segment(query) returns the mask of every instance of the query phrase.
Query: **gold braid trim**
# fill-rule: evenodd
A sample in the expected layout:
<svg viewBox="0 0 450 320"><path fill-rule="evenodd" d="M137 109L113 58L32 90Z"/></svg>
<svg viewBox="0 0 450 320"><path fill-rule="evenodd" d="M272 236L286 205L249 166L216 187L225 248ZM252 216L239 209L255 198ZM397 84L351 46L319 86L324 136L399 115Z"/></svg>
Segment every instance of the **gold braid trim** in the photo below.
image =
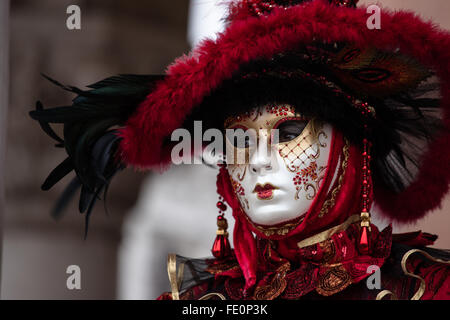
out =
<svg viewBox="0 0 450 320"><path fill-rule="evenodd" d="M181 264L178 270L178 275L177 273L177 269L176 254L170 254L168 255L167 264L167 270L172 292L172 299L175 300L180 300L179 291L181 285L184 272L184 263Z"/></svg>
<svg viewBox="0 0 450 320"><path fill-rule="evenodd" d="M391 296L391 299L389 300L398 300L396 294L388 290L384 290L380 292L379 292L377 296L376 295L376 300L383 300L384 298L385 297L389 295Z"/></svg>
<svg viewBox="0 0 450 320"><path fill-rule="evenodd" d="M408 276L414 277L420 281L420 285L418 290L417 291L411 299L412 300L418 300L422 297L425 292L426 286L425 280L421 277L408 271L406 265L407 261L412 254L416 253L420 253L424 256L432 261L439 263L450 265L450 261L446 261L432 257L431 255L424 251L419 249L411 249L404 255L401 262L401 266L404 273Z"/></svg>
<svg viewBox="0 0 450 320"><path fill-rule="evenodd" d="M351 215L345 222L341 224L324 231L318 234L303 240L297 243L298 248L303 248L309 246L322 242L328 239L334 234L341 231L345 230L352 224L360 221L360 215Z"/></svg>
<svg viewBox="0 0 450 320"><path fill-rule="evenodd" d="M209 293L199 298L198 300L209 300L213 297L219 297L219 299L224 300L226 300L225 296L219 293Z"/></svg>
<svg viewBox="0 0 450 320"><path fill-rule="evenodd" d="M249 223L255 228L261 232L266 236L278 235L282 235L282 236L287 234L294 229L303 222L304 218L305 217L301 217L298 221L294 223L284 224L280 226L266 227L257 225L252 222L244 212L244 216Z"/></svg>
<svg viewBox="0 0 450 320"><path fill-rule="evenodd" d="M338 184L333 190L331 194L331 198L330 198L325 201L323 206L318 216L320 218L322 218L329 210L335 203L337 195L341 188L343 183L343 179L348 165L349 151L350 143L348 139L344 138L345 144L343 148L343 153L344 157L342 161L341 170L342 171L339 177Z"/></svg>

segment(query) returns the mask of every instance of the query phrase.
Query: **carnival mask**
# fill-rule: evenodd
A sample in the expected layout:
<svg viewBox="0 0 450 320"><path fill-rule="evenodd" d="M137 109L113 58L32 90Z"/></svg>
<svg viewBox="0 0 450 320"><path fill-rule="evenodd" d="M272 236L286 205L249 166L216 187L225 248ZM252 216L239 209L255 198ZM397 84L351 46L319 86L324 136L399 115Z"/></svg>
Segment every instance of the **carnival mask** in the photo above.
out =
<svg viewBox="0 0 450 320"><path fill-rule="evenodd" d="M267 105L236 117L228 118L225 123L226 133L227 167L235 193L243 210L252 222L261 225L271 226L296 219L306 214L320 188L325 173L330 151L331 140L333 132L331 126L312 119L303 118L291 105Z"/></svg>

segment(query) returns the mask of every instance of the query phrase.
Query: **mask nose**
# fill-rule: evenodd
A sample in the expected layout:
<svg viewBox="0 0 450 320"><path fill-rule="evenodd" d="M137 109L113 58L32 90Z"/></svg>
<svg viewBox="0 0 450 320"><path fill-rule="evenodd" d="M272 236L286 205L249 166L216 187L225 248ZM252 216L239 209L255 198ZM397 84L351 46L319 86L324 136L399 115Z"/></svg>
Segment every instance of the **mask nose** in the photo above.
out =
<svg viewBox="0 0 450 320"><path fill-rule="evenodd" d="M260 135L260 137L258 140L258 144L256 149L250 159L250 164L249 166L251 173L261 175L263 175L273 169L272 160L270 146L269 147L267 135Z"/></svg>

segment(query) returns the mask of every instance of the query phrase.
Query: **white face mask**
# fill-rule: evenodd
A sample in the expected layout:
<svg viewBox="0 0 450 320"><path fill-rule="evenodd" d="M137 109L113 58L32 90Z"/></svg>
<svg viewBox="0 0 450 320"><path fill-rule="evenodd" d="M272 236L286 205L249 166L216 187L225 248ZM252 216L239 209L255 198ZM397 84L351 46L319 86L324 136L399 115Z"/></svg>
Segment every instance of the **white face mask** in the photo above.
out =
<svg viewBox="0 0 450 320"><path fill-rule="evenodd" d="M244 146L227 137L226 141L227 147L227 166L235 192L245 213L252 222L260 225L271 226L299 218L307 212L320 188L326 169L330 152L330 148L333 131L331 126L314 120L303 119L290 105L270 105L240 116L227 119L224 128L244 130L253 129ZM228 150L233 150L234 154L231 162L228 154ZM246 159L246 163L238 162L240 159Z"/></svg>

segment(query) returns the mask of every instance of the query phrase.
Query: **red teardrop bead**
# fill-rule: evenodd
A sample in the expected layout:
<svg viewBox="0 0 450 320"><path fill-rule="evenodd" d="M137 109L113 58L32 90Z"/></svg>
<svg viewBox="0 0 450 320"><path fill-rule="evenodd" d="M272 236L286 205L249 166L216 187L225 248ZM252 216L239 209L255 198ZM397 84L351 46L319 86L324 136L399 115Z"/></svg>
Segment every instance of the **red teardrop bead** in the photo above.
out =
<svg viewBox="0 0 450 320"><path fill-rule="evenodd" d="M361 234L358 248L361 254L368 254L369 252L369 241L368 228L366 227L362 227L361 230Z"/></svg>
<svg viewBox="0 0 450 320"><path fill-rule="evenodd" d="M231 254L231 247L227 236L222 235L218 235L215 240L211 251L212 251L213 256L219 259L225 258Z"/></svg>

